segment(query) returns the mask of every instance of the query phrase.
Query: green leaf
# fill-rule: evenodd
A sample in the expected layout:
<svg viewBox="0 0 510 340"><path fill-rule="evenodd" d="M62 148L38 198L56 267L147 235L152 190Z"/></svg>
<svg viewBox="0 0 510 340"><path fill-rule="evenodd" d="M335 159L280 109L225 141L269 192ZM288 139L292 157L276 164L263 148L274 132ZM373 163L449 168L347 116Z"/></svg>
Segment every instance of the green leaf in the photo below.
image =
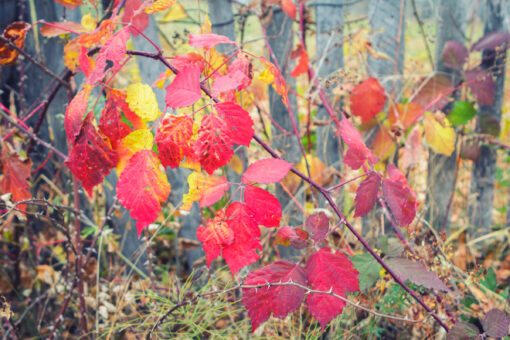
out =
<svg viewBox="0 0 510 340"><path fill-rule="evenodd" d="M366 253L366 254L355 255L350 257L349 258L353 264L355 269L359 272L359 286L360 290L363 290L369 288L374 285L377 280L379 279L380 273L382 267L370 254Z"/></svg>
<svg viewBox="0 0 510 340"><path fill-rule="evenodd" d="M489 268L489 269L486 276L483 280L480 281L482 285L483 285L490 290L494 292L496 291L497 285L497 281L496 276L492 268Z"/></svg>
<svg viewBox="0 0 510 340"><path fill-rule="evenodd" d="M453 108L448 116L448 118L453 125L461 125L465 124L471 120L472 118L476 116L476 111L471 103L466 101L455 101Z"/></svg>

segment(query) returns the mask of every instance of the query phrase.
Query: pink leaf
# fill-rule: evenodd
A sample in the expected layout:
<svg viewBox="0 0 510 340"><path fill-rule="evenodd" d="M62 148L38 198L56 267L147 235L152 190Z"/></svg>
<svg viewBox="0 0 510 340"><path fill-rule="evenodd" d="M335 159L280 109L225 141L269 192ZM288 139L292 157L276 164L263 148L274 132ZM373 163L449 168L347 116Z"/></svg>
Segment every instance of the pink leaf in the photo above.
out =
<svg viewBox="0 0 510 340"><path fill-rule="evenodd" d="M253 121L249 115L249 113L236 103L228 102L214 104L218 113L225 121L228 127L229 133L234 143L242 145L249 146L250 142L253 137L254 132L253 127Z"/></svg>
<svg viewBox="0 0 510 340"><path fill-rule="evenodd" d="M233 71L235 72L230 72L226 75L216 77L212 86L212 90L217 93L219 93L237 89L249 80L246 75L246 74L239 70Z"/></svg>
<svg viewBox="0 0 510 340"><path fill-rule="evenodd" d="M381 179L380 175L376 172L370 172L365 179L361 183L356 191L355 204L355 212L354 217L360 217L364 216L370 212L374 206L377 200L377 196L381 185Z"/></svg>
<svg viewBox="0 0 510 340"><path fill-rule="evenodd" d="M207 222L207 228L201 225L197 230L197 239L203 243L203 247L206 254L208 268L211 262L221 254L223 248L231 244L234 240L234 231L226 224L224 211L219 211L216 217Z"/></svg>
<svg viewBox="0 0 510 340"><path fill-rule="evenodd" d="M209 49L213 47L218 44L236 44L235 42L231 41L228 37L221 35L211 33L207 34L189 34L189 45L196 47Z"/></svg>
<svg viewBox="0 0 510 340"><path fill-rule="evenodd" d="M279 182L281 180L287 175L293 164L288 162L284 160L272 158L266 158L268 159L263 159L251 164L243 175L242 178L243 183L256 182L256 183L267 184Z"/></svg>
<svg viewBox="0 0 510 340"><path fill-rule="evenodd" d="M247 206L253 211L255 219L257 223L268 227L277 227L279 226L282 214L280 202L270 193L260 188L249 185L245 188L244 196L244 200Z"/></svg>
<svg viewBox="0 0 510 340"><path fill-rule="evenodd" d="M248 311L248 314L252 322L252 332L262 323L266 321L272 313L274 317L283 319L290 313L297 309L302 303L305 292L304 288L288 285L290 286L278 286L255 288L243 288L243 303ZM284 283L291 282L306 286L306 276L302 267L290 262L280 260L261 269L251 272L247 277L244 283L246 285L265 285L269 283Z"/></svg>
<svg viewBox="0 0 510 340"><path fill-rule="evenodd" d="M200 82L200 70L199 66L192 64L181 69L171 84L166 89L166 104L173 109L189 106L195 103L201 97Z"/></svg>
<svg viewBox="0 0 510 340"><path fill-rule="evenodd" d="M500 31L494 31L485 35L479 39L476 43L472 45L471 50L475 51L479 51L487 49L493 49L505 43L510 43L510 35L508 32Z"/></svg>
<svg viewBox="0 0 510 340"><path fill-rule="evenodd" d="M354 292L359 291L358 273L351 262L348 257L338 252L332 253L330 249L326 247L316 252L309 257L306 264L305 270L311 289L329 292L330 291L340 296L345 297L346 292ZM319 322L323 330L330 321L341 313L346 303L342 300L332 295L313 293L307 297L307 305L310 312Z"/></svg>

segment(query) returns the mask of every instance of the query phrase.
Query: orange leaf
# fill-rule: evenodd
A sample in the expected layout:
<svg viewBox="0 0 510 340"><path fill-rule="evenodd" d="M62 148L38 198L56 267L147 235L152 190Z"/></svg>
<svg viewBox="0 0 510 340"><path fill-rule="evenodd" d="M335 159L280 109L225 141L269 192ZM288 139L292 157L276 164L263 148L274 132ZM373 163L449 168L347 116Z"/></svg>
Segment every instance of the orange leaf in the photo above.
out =
<svg viewBox="0 0 510 340"><path fill-rule="evenodd" d="M28 24L20 21L21 22L15 22L11 24L5 29L3 33L3 37L8 40L20 49L24 48L25 37L27 32ZM16 60L18 55L18 51L14 49L6 43L0 40L0 65L12 65Z"/></svg>
<svg viewBox="0 0 510 340"><path fill-rule="evenodd" d="M70 10L72 10L79 6L83 4L83 0L54 0L58 3L59 3Z"/></svg>
<svg viewBox="0 0 510 340"><path fill-rule="evenodd" d="M31 198L30 188L27 180L31 175L31 161L28 159L23 161L20 157L12 148L9 143L3 142L0 157L1 164L2 166L3 176L0 182L0 188L3 193L11 193L13 203ZM22 210L25 210L26 206L24 204L17 207Z"/></svg>

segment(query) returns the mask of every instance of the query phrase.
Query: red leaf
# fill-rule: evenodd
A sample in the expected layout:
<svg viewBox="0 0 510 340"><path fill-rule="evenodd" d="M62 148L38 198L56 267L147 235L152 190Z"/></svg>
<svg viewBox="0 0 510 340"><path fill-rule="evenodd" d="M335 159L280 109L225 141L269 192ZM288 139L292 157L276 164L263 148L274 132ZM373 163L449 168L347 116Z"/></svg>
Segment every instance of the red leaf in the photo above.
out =
<svg viewBox="0 0 510 340"><path fill-rule="evenodd" d="M108 175L113 167L117 164L118 156L116 152L112 150L111 146L106 137L99 132L93 124L94 116L90 112L83 123L81 130L72 147L66 164L74 176L79 179L90 196L91 196L93 187L101 183L106 175Z"/></svg>
<svg viewBox="0 0 510 340"><path fill-rule="evenodd" d="M460 42L456 40L453 40L446 42L443 49L442 56L445 65L451 68L457 69L461 70L468 57L468 52L465 46Z"/></svg>
<svg viewBox="0 0 510 340"><path fill-rule="evenodd" d="M355 204L355 212L354 217L360 217L364 216L370 212L374 206L377 200L377 196L381 185L381 179L380 175L376 172L370 172L366 178L362 182L356 191Z"/></svg>
<svg viewBox="0 0 510 340"><path fill-rule="evenodd" d="M11 193L13 202L17 202L28 199L32 197L28 180L31 175L31 162L29 159L23 160L20 157L6 141L2 145L0 158L3 175L0 181L0 189L2 194ZM26 205L19 205L18 208L25 211Z"/></svg>
<svg viewBox="0 0 510 340"><path fill-rule="evenodd" d="M298 239L299 237L296 232L295 229L287 226L286 226L279 228L274 241L275 245L283 245L287 247L291 245L291 240Z"/></svg>
<svg viewBox="0 0 510 340"><path fill-rule="evenodd" d="M350 95L350 108L353 115L361 117L363 123L367 122L374 118L378 113L382 111L386 102L386 97L384 89L376 78L367 78L357 85L355 86Z"/></svg>
<svg viewBox="0 0 510 340"><path fill-rule="evenodd" d="M312 239L317 243L318 243L323 241L329 229L329 220L325 213L321 212L320 213L311 215L307 217L305 224L306 226L306 230L312 235Z"/></svg>
<svg viewBox="0 0 510 340"><path fill-rule="evenodd" d="M129 27L125 27L108 39L99 52L95 62L95 66L91 74L88 78L86 84L90 85L94 85L103 79L108 71L111 70L114 74L119 71L122 65L121 62L124 58L126 53L126 43L130 36Z"/></svg>
<svg viewBox="0 0 510 340"><path fill-rule="evenodd" d="M201 72L203 71L205 67L204 64L204 60L202 56L198 54L194 53L189 53L182 55L178 55L173 58L171 62L171 65L176 68L179 72L184 68L191 65L195 65L199 67Z"/></svg>
<svg viewBox="0 0 510 340"><path fill-rule="evenodd" d="M87 112L87 108L90 91L90 87L86 86L76 95L66 109L65 120L64 124L67 138L69 146L74 145L75 140L80 133L82 125L83 120Z"/></svg>
<svg viewBox="0 0 510 340"><path fill-rule="evenodd" d="M330 291L340 296L345 297L345 293L359 291L358 272L353 266L348 257L338 252L332 253L330 249L325 247L311 255L307 261L305 270L309 283L314 290L326 291ZM319 322L323 330L331 320L341 313L346 303L342 300L331 295L313 293L307 297L307 305L310 312Z"/></svg>
<svg viewBox="0 0 510 340"><path fill-rule="evenodd" d="M271 314L275 317L283 319L299 307L302 302L305 292L304 288L288 285L290 286L277 286L257 288L243 288L243 303L247 310L252 323L252 332L263 322L267 320ZM285 283L289 282L296 283L306 286L307 282L305 272L301 266L283 260L279 260L265 267L250 273L243 284L248 285L263 285L269 283Z"/></svg>
<svg viewBox="0 0 510 340"><path fill-rule="evenodd" d="M177 168L180 164L184 157L193 157L192 139L193 133L193 120L189 117L185 115L179 116L169 116L163 119L161 125L157 131L155 139L158 149L160 160L164 167Z"/></svg>
<svg viewBox="0 0 510 340"><path fill-rule="evenodd" d="M287 175L293 164L288 162L284 160L272 158L263 159L251 164L243 175L242 178L243 183L256 182L256 183L267 184L279 182L281 180Z"/></svg>
<svg viewBox="0 0 510 340"><path fill-rule="evenodd" d="M388 164L388 170L389 178L385 178L382 183L383 195L386 202L397 223L401 226L407 226L414 220L417 204L415 194L407 184L405 177L393 164Z"/></svg>
<svg viewBox="0 0 510 340"><path fill-rule="evenodd" d="M367 148L360 133L351 123L348 119L345 118L340 121L340 134L342 138L345 143L349 148L344 158L344 162L348 165L355 170L360 168L367 159L371 161L373 160L373 156L371 151Z"/></svg>
<svg viewBox="0 0 510 340"><path fill-rule="evenodd" d="M123 95L120 91L113 89L107 93L107 102L101 114L99 128L101 132L109 138L111 144L115 148L118 142L129 134L131 131L130 127L122 121L122 111L130 110L125 102Z"/></svg>
<svg viewBox="0 0 510 340"><path fill-rule="evenodd" d="M189 34L189 45L196 47L209 49L213 47L218 44L236 44L235 42L231 41L228 37L212 33L207 34Z"/></svg>
<svg viewBox="0 0 510 340"><path fill-rule="evenodd" d="M297 19L296 18L296 14L297 12L296 7L292 0L281 0L281 7L284 13L288 16L293 20Z"/></svg>
<svg viewBox="0 0 510 340"><path fill-rule="evenodd" d="M226 121L231 138L234 143L242 145L249 146L250 142L253 137L254 132L253 127L253 121L249 115L249 113L237 104L231 102L215 103L215 107L219 115Z"/></svg>
<svg viewBox="0 0 510 340"><path fill-rule="evenodd" d="M291 73L291 77L296 77L302 74L307 72L309 68L309 64L308 66L309 61L307 51L303 48L301 48L300 57L298 64L296 66Z"/></svg>
<svg viewBox="0 0 510 340"><path fill-rule="evenodd" d="M390 258L385 260L390 269L394 271L398 277L404 281L408 280L415 284L423 286L427 288L445 291L451 291L437 276L434 272L430 271L421 263L412 261L405 258Z"/></svg>
<svg viewBox="0 0 510 340"><path fill-rule="evenodd" d="M85 77L89 77L92 72L93 72L94 64L93 60L88 56L88 51L86 47L82 45L81 46L80 55L79 53L78 59L80 70L84 73Z"/></svg>
<svg viewBox="0 0 510 340"><path fill-rule="evenodd" d="M216 217L207 222L207 228L201 225L197 230L197 239L203 243L203 247L206 254L208 268L211 262L221 254L223 248L231 244L234 240L234 231L226 224L224 211L219 211Z"/></svg>
<svg viewBox="0 0 510 340"><path fill-rule="evenodd" d="M488 73L484 70L479 67L469 70L465 71L464 76L465 74L466 82L467 84L476 99L480 104L489 106L493 104L494 100L495 88L494 82Z"/></svg>
<svg viewBox="0 0 510 340"><path fill-rule="evenodd" d="M280 202L270 193L260 188L249 185L245 189L244 196L244 200L247 206L253 211L256 222L267 227L277 227L279 226L282 214Z"/></svg>
<svg viewBox="0 0 510 340"><path fill-rule="evenodd" d="M155 221L161 210L160 204L165 201L170 193L170 185L167 180L165 173L160 170L160 162L156 154L150 150L141 150L134 154L121 174L117 186L116 191L120 204L130 211L130 216L137 220L137 228L139 237L144 228Z"/></svg>
<svg viewBox="0 0 510 340"><path fill-rule="evenodd" d="M196 65L188 65L190 66L183 67L176 76L172 83L166 88L166 104L173 109L189 106L195 103L201 97L200 82L200 68Z"/></svg>
<svg viewBox="0 0 510 340"><path fill-rule="evenodd" d="M229 133L227 125L217 114L212 113L202 119L201 125L199 132L198 139L194 146L194 151L199 160L200 163L207 173L211 174L218 168L227 164L233 155L232 144L233 146L232 139Z"/></svg>
<svg viewBox="0 0 510 340"><path fill-rule="evenodd" d="M240 269L257 261L260 256L255 250L258 249L262 252L262 247L259 238L261 234L258 226L256 222L252 211L244 204L240 202L234 202L227 208L226 213L228 226L234 233L234 242L223 249L223 256L229 267L233 275Z"/></svg>

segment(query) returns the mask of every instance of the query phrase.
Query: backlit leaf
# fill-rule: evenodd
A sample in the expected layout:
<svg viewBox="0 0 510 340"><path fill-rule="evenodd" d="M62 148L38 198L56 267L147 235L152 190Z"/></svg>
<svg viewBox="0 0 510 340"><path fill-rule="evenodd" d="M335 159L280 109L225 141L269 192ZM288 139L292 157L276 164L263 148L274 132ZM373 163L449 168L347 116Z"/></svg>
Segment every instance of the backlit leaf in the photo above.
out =
<svg viewBox="0 0 510 340"><path fill-rule="evenodd" d="M56 2L69 9L70 10L72 10L79 6L80 6L83 4L83 0L55 0Z"/></svg>
<svg viewBox="0 0 510 340"><path fill-rule="evenodd" d="M223 248L231 244L234 240L234 232L228 225L225 220L225 215L223 211L219 211L215 218L208 221L207 224L207 228L201 225L197 230L197 239L203 243L203 247L206 254L207 262L207 266L209 267L211 262L219 256L221 255Z"/></svg>
<svg viewBox="0 0 510 340"><path fill-rule="evenodd" d="M200 163L207 173L211 174L218 168L227 164L233 155L232 145L233 147L232 139L229 133L228 127L224 120L220 118L217 114L211 113L203 118L201 124L198 134L198 139L194 146L194 151L200 162Z"/></svg>
<svg viewBox="0 0 510 340"><path fill-rule="evenodd" d="M292 69L291 75L292 77L296 77L304 73L307 73L309 68L309 60L307 52L302 46L301 48L299 58L299 60L297 64L293 70Z"/></svg>
<svg viewBox="0 0 510 340"><path fill-rule="evenodd" d="M145 10L146 13L150 14L162 11L167 9L174 4L176 0L153 0L152 4L148 7Z"/></svg>
<svg viewBox="0 0 510 340"><path fill-rule="evenodd" d="M125 27L115 34L109 39L106 42L101 48L95 61L95 66L91 74L87 80L87 84L94 85L105 77L106 73L111 70L114 74L118 72L122 66L122 61L125 57L126 53L126 43L130 36L129 27ZM128 95L129 93L129 86L128 88Z"/></svg>
<svg viewBox="0 0 510 340"><path fill-rule="evenodd" d="M164 167L177 168L180 164L184 157L193 157L193 147L192 143L193 131L193 120L184 114L179 116L169 116L164 118L156 134L155 140L157 145L160 159Z"/></svg>
<svg viewBox="0 0 510 340"><path fill-rule="evenodd" d="M199 66L192 64L191 65L181 68L172 83L166 88L166 104L173 109L192 105L201 97L200 82L200 74L201 72Z"/></svg>
<svg viewBox="0 0 510 340"><path fill-rule="evenodd" d="M424 111L422 107L418 104L412 102L406 104L398 103L395 105L391 105L389 109L388 119L391 124L396 124L398 121L404 129L408 129L410 127L423 115Z"/></svg>
<svg viewBox="0 0 510 340"><path fill-rule="evenodd" d="M70 154L66 164L69 168L74 176L79 179L90 196L91 196L93 187L101 183L106 175L108 175L113 167L117 164L118 158L117 154L113 151L107 137L100 133L93 124L94 115L90 112L82 124L80 132L71 148Z"/></svg>
<svg viewBox="0 0 510 340"><path fill-rule="evenodd" d="M244 197L245 203L253 212L256 222L267 227L279 227L282 214L280 202L270 193L260 188L249 185L245 188Z"/></svg>
<svg viewBox="0 0 510 340"><path fill-rule="evenodd" d="M354 292L359 291L358 273L348 258L344 255L338 252L332 252L329 248L324 247L310 256L307 261L305 270L311 289L329 292L330 291L345 298L346 292ZM307 299L307 306L309 311L319 322L323 331L329 322L341 313L346 303L342 300L334 296L326 294L311 293Z"/></svg>
<svg viewBox="0 0 510 340"><path fill-rule="evenodd" d="M355 212L354 217L362 217L369 213L372 209L377 201L379 191L381 184L381 179L380 175L376 172L370 172L362 182L359 186L356 191L355 204Z"/></svg>
<svg viewBox="0 0 510 340"><path fill-rule="evenodd" d="M90 92L90 86L85 86L81 91L76 94L70 103L67 107L64 122L67 139L70 146L74 144L75 139L77 138L80 133L82 125L83 120L87 112L87 108Z"/></svg>
<svg viewBox="0 0 510 340"><path fill-rule="evenodd" d="M109 138L111 144L115 148L118 142L125 137L132 131L126 123L122 121L122 116L123 110L129 109L124 101L124 97L120 91L112 89L107 94L107 101L100 118L99 130Z"/></svg>
<svg viewBox="0 0 510 340"><path fill-rule="evenodd" d="M384 89L376 78L367 78L353 88L349 98L350 102L350 108L353 115L361 117L363 123L367 122L374 118L378 113L382 111L386 102L386 97Z"/></svg>
<svg viewBox="0 0 510 340"><path fill-rule="evenodd" d="M143 229L156 220L161 210L160 204L166 201L171 189L166 177L165 173L160 170L160 162L156 154L150 150L141 150L134 154L121 174L117 184L116 193L120 204L130 211L131 217L137 220L137 229L139 237Z"/></svg>
<svg viewBox="0 0 510 340"><path fill-rule="evenodd" d="M158 104L156 97L152 89L149 85L140 83L136 83L128 86L127 90L126 99L130 109L139 117L144 121L151 121L156 120L160 116L161 112L159 111Z"/></svg>
<svg viewBox="0 0 510 340"><path fill-rule="evenodd" d="M292 167L294 165L284 160L271 158L260 160L250 165L242 177L242 181L245 183L254 182L264 184L274 183L278 182L284 178Z"/></svg>
<svg viewBox="0 0 510 340"><path fill-rule="evenodd" d="M446 118L442 113L432 115L427 115L424 120L424 124L425 138L427 142L434 152L448 156L452 154L455 149L455 131Z"/></svg>
<svg viewBox="0 0 510 340"><path fill-rule="evenodd" d="M299 307L302 303L305 292L304 288L293 286L277 286L267 287L259 288L243 288L243 303L247 310L252 323L252 332L262 323L266 321L272 313L274 317L283 319ZM264 285L270 283L282 283L291 282L300 284L306 286L307 282L306 275L302 267L293 263L282 260L280 260L248 274L244 283L246 285Z"/></svg>
<svg viewBox="0 0 510 340"><path fill-rule="evenodd" d="M59 22L43 23L40 29L40 33L44 36L49 38L72 32L73 33L81 33L86 32L85 27L78 23L70 21L71 22Z"/></svg>
<svg viewBox="0 0 510 340"><path fill-rule="evenodd" d="M382 185L384 199L388 206L398 225L403 226L409 225L414 219L416 212L417 203L415 194L408 185L405 177L392 163L387 166L389 178L384 178Z"/></svg>
<svg viewBox="0 0 510 340"><path fill-rule="evenodd" d="M11 193L13 202L17 202L29 199L32 197L28 180L31 175L31 167L32 163L29 159L23 160L6 141L2 145L0 157L1 167L3 174L0 181L0 189L2 194ZM18 208L23 210L27 207L24 205L19 205Z"/></svg>
<svg viewBox="0 0 510 340"><path fill-rule="evenodd" d="M288 16L293 20L297 19L296 18L296 14L297 10L296 11L296 6L292 0L281 0L281 7L284 13Z"/></svg>
<svg viewBox="0 0 510 340"><path fill-rule="evenodd" d="M188 17L184 8L181 4L177 3L170 8L161 21L164 22L178 21L184 19Z"/></svg>

